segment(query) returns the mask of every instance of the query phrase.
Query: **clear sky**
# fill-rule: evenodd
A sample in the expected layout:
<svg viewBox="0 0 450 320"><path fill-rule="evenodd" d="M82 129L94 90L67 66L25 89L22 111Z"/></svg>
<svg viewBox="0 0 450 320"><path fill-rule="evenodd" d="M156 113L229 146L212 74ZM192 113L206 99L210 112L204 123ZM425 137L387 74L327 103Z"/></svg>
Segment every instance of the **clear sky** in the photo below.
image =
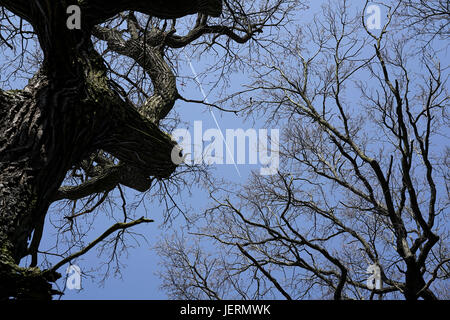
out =
<svg viewBox="0 0 450 320"><path fill-rule="evenodd" d="M65 294L61 299L167 299L166 294L159 289L161 282L156 273L161 270L160 259L152 248L157 244L158 240L185 224L182 216L177 217L170 227L162 226L164 220L163 207L148 205L147 210L147 216L156 222L135 226L131 231L145 235L148 242L140 240L133 248L128 248L128 254L121 257L120 261L124 264L121 269L121 278L112 276L108 277L102 286L98 284L99 278L82 277L82 290L65 290ZM179 114L183 121L188 123L192 132L194 121L202 120L203 132L207 129L216 128L216 123L210 111L206 106L178 101L174 110ZM255 124L229 113L223 113L218 110L212 109L224 134L226 129L268 128L262 122ZM234 165L216 165L213 173L234 182L245 182L251 170L259 169L260 165L238 165L239 174ZM98 251L94 249L83 257L74 261L84 272L100 266L107 256L103 255L99 257ZM205 208L208 203L207 193L201 192L186 193L178 196L198 210ZM106 217L97 216L94 228L90 230L86 241L93 240L114 223ZM192 81L184 86L179 86L179 90L184 97L191 99L203 99L201 91L196 82ZM41 243L40 250L45 250L51 248L56 240L55 230L48 220L44 232L44 237ZM298 18L301 24L309 22L315 13L320 13L320 5L326 1L320 0L311 2L310 7ZM248 77L244 74L236 73L232 75L230 86L226 91L230 93L239 90ZM203 79L202 84L211 102L220 99L217 92L214 88L208 87L208 83L212 83L215 75L210 75L208 79ZM192 62L194 68L199 74L207 65L217 63L211 59ZM191 66L185 63L180 73L188 76L192 76ZM125 187L126 195L131 202L136 193ZM137 210L136 217L146 215L142 205ZM53 210L48 219L50 219L59 213ZM59 270L64 276L66 265ZM57 284L64 285L64 279L61 279ZM357 3L361 7L362 0ZM58 262L60 257L53 260Z"/></svg>

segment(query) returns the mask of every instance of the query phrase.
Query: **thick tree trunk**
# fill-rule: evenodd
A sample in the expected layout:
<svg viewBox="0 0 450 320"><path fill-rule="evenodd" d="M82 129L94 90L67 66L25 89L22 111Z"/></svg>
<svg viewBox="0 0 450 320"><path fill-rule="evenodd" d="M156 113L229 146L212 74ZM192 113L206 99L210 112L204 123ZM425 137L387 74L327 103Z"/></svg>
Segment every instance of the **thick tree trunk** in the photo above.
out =
<svg viewBox="0 0 450 320"><path fill-rule="evenodd" d="M406 300L417 300L422 297L425 300L437 300L437 298L432 291L428 289L424 290L422 289L425 287L426 283L420 270L417 263L413 259L407 263L407 267L405 279L405 283L404 296Z"/></svg>
<svg viewBox="0 0 450 320"><path fill-rule="evenodd" d="M34 269L19 269L18 264L22 258L28 254L28 243L34 231L42 227L46 213L69 169L92 152L100 148L108 151L122 160L142 169L143 174L166 178L176 167L170 160L170 153L174 144L170 138L149 121L145 121L138 112L131 107L127 107L110 89L94 85L98 80L101 84L101 77L87 82L89 89L59 80L48 81L45 76L39 77L26 91L10 92L0 92L0 240L1 251L0 260L0 299L9 297L34 298L49 298L54 293L46 281L57 279L57 274L50 275Z"/></svg>
<svg viewBox="0 0 450 320"><path fill-rule="evenodd" d="M27 255L28 242L33 232L43 221L48 208L66 173L75 162L81 160L91 149L92 133L88 130L81 131L79 127L89 128L89 117L81 117L83 112L74 106L79 100L79 92L65 83L48 82L42 79L38 80L35 87L27 92L3 92L0 96L0 107L2 111L0 139L2 140L0 151L0 209L1 279L0 296L43 297L51 292L34 292L33 288L20 288L24 283L16 281L17 276L15 272L18 266L12 266L13 262L17 265L23 257ZM37 280L39 272L33 272L34 282L39 283L49 278L43 275L41 280ZM49 290L48 286L38 284L36 291ZM24 273L30 272L24 269Z"/></svg>
<svg viewBox="0 0 450 320"><path fill-rule="evenodd" d="M169 136L159 130L157 126L142 116L131 106L122 101L115 92L108 87L108 82L98 56L91 50L86 50L83 56L90 58L81 67L82 75L75 73L76 77L69 77L59 72L52 73L49 69L37 74L25 91L0 91L0 249L0 300L10 297L31 298L49 298L54 294L48 281L57 279L58 275L39 271L35 268L23 269L18 267L20 260L28 254L29 242L33 232L42 228L46 213L69 169L95 150L102 149L112 154L132 167L139 168L144 176L168 177L175 168L170 156L174 143Z"/></svg>

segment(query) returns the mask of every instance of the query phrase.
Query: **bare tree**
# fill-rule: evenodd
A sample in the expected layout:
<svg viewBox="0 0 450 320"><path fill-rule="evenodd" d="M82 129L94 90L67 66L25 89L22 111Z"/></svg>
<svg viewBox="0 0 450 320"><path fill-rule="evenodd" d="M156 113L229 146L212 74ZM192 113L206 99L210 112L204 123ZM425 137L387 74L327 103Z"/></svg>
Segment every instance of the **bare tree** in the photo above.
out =
<svg viewBox="0 0 450 320"><path fill-rule="evenodd" d="M402 23L411 30L409 32L428 36L427 37L429 41L437 37L439 37L444 40L450 36L450 5L448 1L440 0L424 1L426 0L406 0L400 14L403 16Z"/></svg>
<svg viewBox="0 0 450 320"><path fill-rule="evenodd" d="M324 7L321 15L307 28L294 30L271 49L275 60L270 56L255 67L256 81L239 95L229 98L237 104L252 98L253 107L249 114L264 114L272 128L275 123L285 128L281 146L281 166L277 175L269 176L253 175L247 184L233 188L220 183L211 185L212 207L205 212L203 223L189 234L162 241L158 248L168 272L162 272L163 287L173 298L246 299L330 299L424 299L449 298L448 204L448 179L448 66L441 65L446 59L433 50L433 43L418 51L416 39L408 34L409 30L390 29L393 24L404 17L400 14L410 3L394 2L385 8L388 14L380 30L369 29L366 24L365 7L350 6L350 1L341 1ZM380 269L381 287L368 281L370 270Z"/></svg>
<svg viewBox="0 0 450 320"><path fill-rule="evenodd" d="M252 43L265 27L276 27L287 23L286 15L298 2L281 0L246 3L236 0L161 1L127 0L48 1L0 0L0 47L4 55L1 80L4 89L0 90L0 299L17 298L48 299L59 292L52 288L52 282L59 278L58 268L98 245L111 249L111 260L116 259L118 248L126 246L124 237L129 227L153 221L145 217L135 219L129 212L122 185L144 193L153 188L163 201L173 197L167 185L174 181L175 190L185 182L171 159L171 153L176 143L162 130L170 124L163 121L172 110L176 101L182 98L177 89L176 50L186 47L209 49L218 47L226 55L234 58L233 44ZM87 246L84 242L89 226L81 231L79 219L91 216L108 206L123 213L110 228ZM55 244L55 251L41 252L39 248L49 207L54 202L60 209L60 237L68 242L64 249ZM68 5L78 5L81 13L80 29L68 29ZM8 90L14 79L27 78L29 83L21 90ZM53 265L45 264L47 256L61 256L61 261ZM18 266L25 257L31 257L29 266ZM177 205L168 203L168 211ZM118 202L110 196L114 191ZM63 230L70 231L68 236L63 235Z"/></svg>

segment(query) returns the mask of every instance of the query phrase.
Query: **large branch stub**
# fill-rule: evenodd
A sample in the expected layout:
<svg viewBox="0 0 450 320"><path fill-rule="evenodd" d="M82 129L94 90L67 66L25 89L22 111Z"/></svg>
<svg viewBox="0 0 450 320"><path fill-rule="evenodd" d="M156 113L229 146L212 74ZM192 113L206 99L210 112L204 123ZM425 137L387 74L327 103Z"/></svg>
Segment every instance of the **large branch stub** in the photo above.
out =
<svg viewBox="0 0 450 320"><path fill-rule="evenodd" d="M136 110L132 107L125 104L120 105L122 106L117 105L117 109L112 110L109 120L111 124L111 129L105 136L101 138L101 148L131 166L140 169L149 176L154 176L158 178L167 178L174 171L176 167L171 160L171 152L176 143L172 140L170 136L161 131L156 125L149 120L145 118Z"/></svg>

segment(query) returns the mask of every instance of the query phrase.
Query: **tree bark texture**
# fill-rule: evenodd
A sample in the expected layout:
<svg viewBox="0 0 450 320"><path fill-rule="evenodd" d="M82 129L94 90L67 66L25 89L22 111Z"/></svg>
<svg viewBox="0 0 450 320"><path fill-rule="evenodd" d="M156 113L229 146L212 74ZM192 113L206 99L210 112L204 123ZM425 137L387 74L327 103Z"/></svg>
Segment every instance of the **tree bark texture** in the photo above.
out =
<svg viewBox="0 0 450 320"><path fill-rule="evenodd" d="M91 40L92 29L94 25L124 10L139 10L161 17L173 18L201 11L214 15L220 14L221 1L212 1L213 5L209 10L206 1L109 1L92 0L88 1L16 1L0 1L0 5L30 22L38 36L39 42L44 54L43 65L24 90L0 91L0 299L7 299L11 297L29 299L50 299L55 292L51 285L60 275L35 268L22 268L18 266L21 259L29 254L29 242L42 228L47 210L52 202L58 198L58 190L68 171L76 164L97 150L104 150L119 159L120 165L112 169L117 176L134 170L144 177L167 178L176 169L171 160L171 152L175 142L157 127L157 123L122 99L110 85L102 57L94 50ZM72 4L79 4L84 15L82 30L69 30L66 26L66 7ZM155 101L152 113L166 115L173 104L161 99L161 107ZM108 188L108 181L103 181L104 187Z"/></svg>

